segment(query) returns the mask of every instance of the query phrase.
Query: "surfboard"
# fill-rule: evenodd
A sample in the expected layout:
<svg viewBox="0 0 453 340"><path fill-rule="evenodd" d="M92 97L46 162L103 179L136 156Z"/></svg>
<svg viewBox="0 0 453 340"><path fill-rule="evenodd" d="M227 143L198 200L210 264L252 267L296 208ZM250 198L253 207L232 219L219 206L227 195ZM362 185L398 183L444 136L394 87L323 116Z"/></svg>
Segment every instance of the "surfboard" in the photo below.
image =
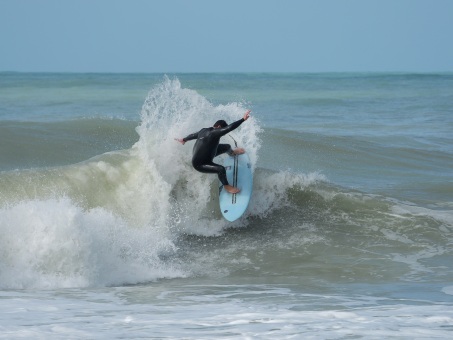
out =
<svg viewBox="0 0 453 340"><path fill-rule="evenodd" d="M227 157L224 162L224 166L226 170L227 177L229 184L240 189L240 193L234 194L228 193L220 182L219 189L219 203L221 212L225 219L231 222L236 220L242 216L246 210L250 201L253 183L253 177L251 163L247 153Z"/></svg>

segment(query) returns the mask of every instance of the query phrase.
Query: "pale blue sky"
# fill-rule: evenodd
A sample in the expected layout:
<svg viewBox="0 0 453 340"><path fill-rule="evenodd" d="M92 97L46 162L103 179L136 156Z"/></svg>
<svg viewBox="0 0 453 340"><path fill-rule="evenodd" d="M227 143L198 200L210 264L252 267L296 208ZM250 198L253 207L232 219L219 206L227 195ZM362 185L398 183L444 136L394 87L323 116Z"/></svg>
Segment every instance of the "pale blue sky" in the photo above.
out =
<svg viewBox="0 0 453 340"><path fill-rule="evenodd" d="M453 71L453 0L188 0L0 0L0 71L71 72L320 72L374 71L427 72Z"/></svg>

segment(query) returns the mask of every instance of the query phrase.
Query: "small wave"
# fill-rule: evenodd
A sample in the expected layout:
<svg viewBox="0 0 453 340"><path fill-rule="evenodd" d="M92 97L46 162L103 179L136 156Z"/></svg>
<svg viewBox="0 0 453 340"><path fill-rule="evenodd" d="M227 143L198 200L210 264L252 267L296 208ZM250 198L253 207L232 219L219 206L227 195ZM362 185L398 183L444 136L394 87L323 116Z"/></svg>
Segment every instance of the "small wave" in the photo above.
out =
<svg viewBox="0 0 453 340"><path fill-rule="evenodd" d="M135 131L136 122L118 119L91 118L53 122L20 122L4 121L0 122L0 171L5 171L17 169L25 169L41 167L50 167L73 164L107 152L122 149L128 149L137 141L138 137Z"/></svg>

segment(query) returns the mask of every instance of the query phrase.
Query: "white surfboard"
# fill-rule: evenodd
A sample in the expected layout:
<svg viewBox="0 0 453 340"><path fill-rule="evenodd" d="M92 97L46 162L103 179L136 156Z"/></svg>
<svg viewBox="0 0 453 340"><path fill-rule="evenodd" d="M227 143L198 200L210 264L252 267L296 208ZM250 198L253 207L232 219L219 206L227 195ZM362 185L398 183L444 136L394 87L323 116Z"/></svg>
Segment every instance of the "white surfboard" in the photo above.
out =
<svg viewBox="0 0 453 340"><path fill-rule="evenodd" d="M228 193L220 182L219 188L219 203L221 212L225 219L229 221L234 221L241 217L247 208L252 194L253 178L251 163L248 156L246 153L234 156L228 156L225 160L224 164L229 184L240 189L240 193L234 194Z"/></svg>

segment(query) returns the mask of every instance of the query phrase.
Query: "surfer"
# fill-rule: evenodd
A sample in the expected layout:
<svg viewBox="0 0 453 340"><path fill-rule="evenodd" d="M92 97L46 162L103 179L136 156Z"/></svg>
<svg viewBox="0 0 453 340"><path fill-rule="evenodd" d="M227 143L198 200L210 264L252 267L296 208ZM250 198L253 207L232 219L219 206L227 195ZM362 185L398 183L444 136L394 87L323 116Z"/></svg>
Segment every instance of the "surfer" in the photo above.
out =
<svg viewBox="0 0 453 340"><path fill-rule="evenodd" d="M198 171L204 173L217 173L220 181L223 185L226 191L233 194L241 191L237 188L229 185L226 174L226 168L213 162L214 157L227 152L230 156L242 154L246 151L242 148L237 148L233 150L229 144L219 144L220 138L238 127L249 118L250 110L248 110L240 120L236 121L229 125L223 120L219 120L211 127L202 129L198 132L191 134L184 138L183 139L175 139L183 145L188 141L196 139L196 141L193 149L192 166Z"/></svg>

